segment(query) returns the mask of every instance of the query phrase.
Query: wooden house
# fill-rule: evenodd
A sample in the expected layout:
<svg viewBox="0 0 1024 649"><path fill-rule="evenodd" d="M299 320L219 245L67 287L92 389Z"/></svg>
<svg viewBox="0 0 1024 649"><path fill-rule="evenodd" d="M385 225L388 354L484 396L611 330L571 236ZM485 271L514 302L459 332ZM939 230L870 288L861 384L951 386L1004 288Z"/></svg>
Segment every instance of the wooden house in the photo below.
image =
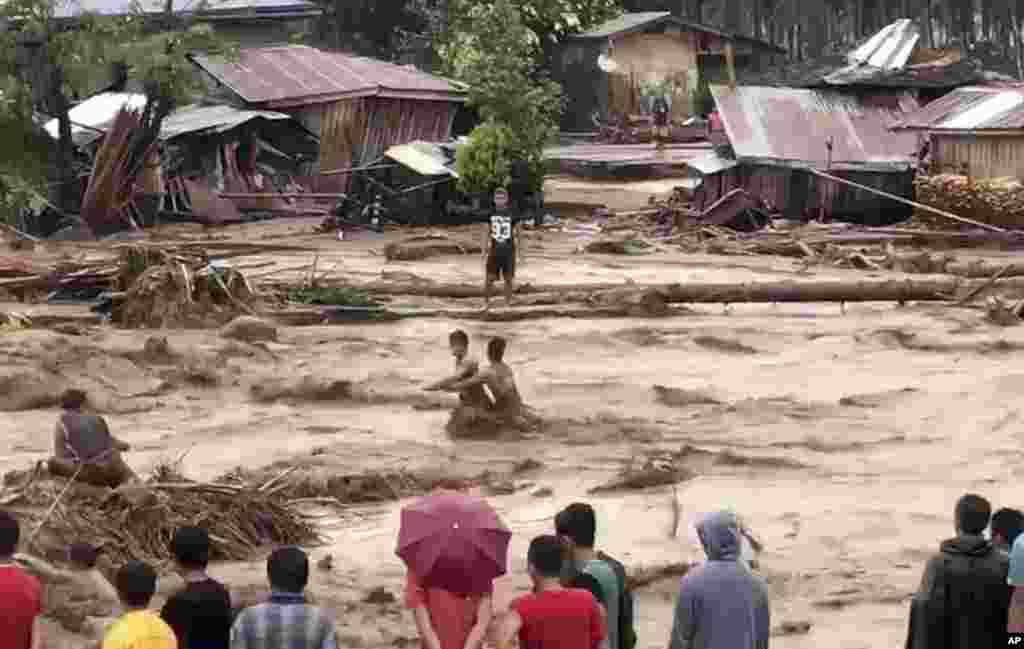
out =
<svg viewBox="0 0 1024 649"><path fill-rule="evenodd" d="M592 30L569 39L561 47L556 65L556 77L562 83L568 102L561 127L567 132L589 132L594 130L594 115L605 121L612 116L633 115L647 112L652 93L663 93L670 98L673 121L680 121L694 114L700 107L694 105L694 95L700 81L719 82L728 80L731 59L733 70L756 69L780 63L786 50L765 42L746 37L727 34L716 29L686 21L669 12L626 13Z"/></svg>

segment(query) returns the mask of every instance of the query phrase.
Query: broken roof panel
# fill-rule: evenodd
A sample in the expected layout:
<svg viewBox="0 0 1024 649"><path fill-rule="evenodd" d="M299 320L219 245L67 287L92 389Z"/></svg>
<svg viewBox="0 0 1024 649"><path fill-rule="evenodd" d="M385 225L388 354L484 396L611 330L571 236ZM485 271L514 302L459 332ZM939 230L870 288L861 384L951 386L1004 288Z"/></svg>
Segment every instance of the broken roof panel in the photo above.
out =
<svg viewBox="0 0 1024 649"><path fill-rule="evenodd" d="M724 157L713 151L706 155L689 160L685 163L704 176L711 175L736 167L738 164L735 160Z"/></svg>
<svg viewBox="0 0 1024 649"><path fill-rule="evenodd" d="M208 106L192 105L178 110L165 118L161 130L161 139L169 140L182 135L207 131L220 133L228 131L254 119L281 120L292 119L289 115L277 112L245 110L225 105L212 105Z"/></svg>
<svg viewBox="0 0 1024 649"><path fill-rule="evenodd" d="M911 94L885 94L861 99L831 91L743 86L733 89L723 86L712 86L711 90L727 134L738 161L806 168L830 168L875 171L898 171L910 168L917 145L916 135L893 133L888 130L892 124L920 106ZM831 157L828 150L829 141L832 145Z"/></svg>
<svg viewBox="0 0 1024 649"><path fill-rule="evenodd" d="M982 87L977 86L960 88L930 103L924 107L906 116L891 127L896 131L905 130L953 131L968 130L972 131L1024 129L1024 83L1004 86Z"/></svg>
<svg viewBox="0 0 1024 649"><path fill-rule="evenodd" d="M416 141L409 143L390 147L384 155L423 176L437 176L446 175L458 178L458 174L448 162L448 158L442 145L420 141Z"/></svg>
<svg viewBox="0 0 1024 649"><path fill-rule="evenodd" d="M894 70L903 68L907 64L920 37L920 31L916 24L910 19L901 19L887 26L875 34L863 44L848 54L847 58L851 64L868 66L882 70Z"/></svg>
<svg viewBox="0 0 1024 649"><path fill-rule="evenodd" d="M111 126L119 110L123 107L140 111L145 107L146 97L140 94L116 93L100 93L74 106L69 112L71 122L72 140L75 146L82 147L100 138L105 130ZM44 128L53 139L59 139L59 126L57 118L53 118L45 123Z"/></svg>
<svg viewBox="0 0 1024 649"><path fill-rule="evenodd" d="M422 72L410 66L401 66L373 59L323 51L303 45L292 45L241 50L237 61L230 62L220 57L194 56L193 60L197 65L248 103L259 104L272 108L289 107L334 101L341 99L367 96L464 102L466 98L464 85Z"/></svg>

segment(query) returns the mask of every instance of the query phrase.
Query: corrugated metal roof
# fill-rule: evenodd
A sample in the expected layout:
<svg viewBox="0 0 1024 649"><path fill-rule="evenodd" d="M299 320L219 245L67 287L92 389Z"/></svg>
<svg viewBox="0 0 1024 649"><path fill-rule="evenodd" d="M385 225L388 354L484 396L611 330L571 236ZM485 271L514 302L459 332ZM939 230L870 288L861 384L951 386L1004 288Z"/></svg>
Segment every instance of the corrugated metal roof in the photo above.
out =
<svg viewBox="0 0 1024 649"><path fill-rule="evenodd" d="M302 16L322 15L322 10L316 4L305 0L213 0L207 4L199 0L174 0L173 7L176 13L216 18L219 13L230 12L236 15L243 11L255 18L262 17L266 14L296 14ZM140 11L144 13L162 13L165 9L165 3L161 0L138 0L137 4L131 0L56 0L54 4L54 14L56 18L71 18L84 13L94 13L102 15L125 15Z"/></svg>
<svg viewBox="0 0 1024 649"><path fill-rule="evenodd" d="M874 35L863 44L848 54L847 58L851 63L865 65L884 70L894 70L903 68L907 63L920 37L920 31L917 25L910 19L901 19L885 27Z"/></svg>
<svg viewBox="0 0 1024 649"><path fill-rule="evenodd" d="M741 86L734 90L724 86L712 86L711 91L737 159L746 162L801 167L825 168L829 164L828 141L832 142L832 168L887 171L904 170L910 167L917 144L916 134L891 133L888 127L920 106L911 94L883 94L863 99L831 91Z"/></svg>
<svg viewBox="0 0 1024 649"><path fill-rule="evenodd" d="M687 166L691 167L703 175L711 175L736 167L738 164L736 160L723 157L714 152L703 156L686 161Z"/></svg>
<svg viewBox="0 0 1024 649"><path fill-rule="evenodd" d="M78 104L69 111L69 118L72 123L72 139L75 145L81 147L99 139L103 132L112 125L116 115L121 108L126 106L131 109L140 110L144 108L146 101L146 96L139 94L115 93L100 93ZM45 123L44 128L53 139L59 139L59 126L57 118L53 118Z"/></svg>
<svg viewBox="0 0 1024 649"><path fill-rule="evenodd" d="M975 131L1024 129L1024 84L996 87L972 87L960 88L930 103L921 109L906 116L892 127L897 130L968 130Z"/></svg>
<svg viewBox="0 0 1024 649"><path fill-rule="evenodd" d="M416 141L406 144L393 146L386 150L385 156L411 169L417 173L426 176L434 176L447 175L457 178L459 177L453 166L449 166L447 157L441 145L420 141Z"/></svg>
<svg viewBox="0 0 1024 649"><path fill-rule="evenodd" d="M752 43L761 47L785 53L786 49L770 43L738 34L730 34L709 26L685 20L668 12L630 12L622 15L586 32L573 36L572 39L605 39L615 36L619 36L653 27L659 23L666 22L687 30L711 34L727 40L739 40Z"/></svg>
<svg viewBox="0 0 1024 649"><path fill-rule="evenodd" d="M261 118L271 120L292 119L289 115L277 112L244 110L225 105L213 105L209 106L191 105L178 110L166 117L162 125L161 134L162 139L172 139L182 135L204 131L225 132L254 119Z"/></svg>
<svg viewBox="0 0 1024 649"><path fill-rule="evenodd" d="M354 97L371 96L464 102L466 94L462 86L451 81L422 72L410 66L401 66L373 59L323 51L307 46L294 45L242 50L236 63L218 57L198 56L192 57L196 64L247 102L272 107L291 107Z"/></svg>

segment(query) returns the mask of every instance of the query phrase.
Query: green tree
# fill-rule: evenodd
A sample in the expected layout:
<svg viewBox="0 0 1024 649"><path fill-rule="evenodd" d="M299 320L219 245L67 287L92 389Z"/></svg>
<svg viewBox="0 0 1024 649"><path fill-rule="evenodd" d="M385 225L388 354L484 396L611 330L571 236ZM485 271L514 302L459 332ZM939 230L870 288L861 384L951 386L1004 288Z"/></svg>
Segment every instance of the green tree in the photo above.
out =
<svg viewBox="0 0 1024 649"><path fill-rule="evenodd" d="M514 135L508 127L495 121L489 121L474 129L469 138L468 143L458 149L456 162L460 177L459 182L460 189L468 194L482 195L492 193L496 188L508 186L511 178L511 160L514 154Z"/></svg>
<svg viewBox="0 0 1024 649"><path fill-rule="evenodd" d="M527 164L532 188L538 189L543 177L543 148L557 135L563 100L560 86L539 70L533 55L539 45L536 36L524 25L519 11L512 0L496 0L490 4L472 6L473 20L463 23L463 29L452 34L442 50L442 56L454 76L469 85L469 102L476 107L484 121L501 125L511 133L511 142L500 150L509 157L508 164L517 159Z"/></svg>

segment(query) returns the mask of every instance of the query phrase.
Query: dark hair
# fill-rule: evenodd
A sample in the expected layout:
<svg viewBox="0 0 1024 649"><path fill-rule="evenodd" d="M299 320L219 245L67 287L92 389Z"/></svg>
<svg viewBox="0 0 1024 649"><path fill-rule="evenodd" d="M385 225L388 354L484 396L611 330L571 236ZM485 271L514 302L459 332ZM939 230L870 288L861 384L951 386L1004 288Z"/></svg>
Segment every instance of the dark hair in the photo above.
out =
<svg viewBox="0 0 1024 649"><path fill-rule="evenodd" d="M18 520L10 513L4 510L0 510L0 557L9 557L15 554L20 538L20 526Z"/></svg>
<svg viewBox="0 0 1024 649"><path fill-rule="evenodd" d="M494 337L488 343L487 350L488 358L495 362L501 362L508 342L502 337Z"/></svg>
<svg viewBox="0 0 1024 649"><path fill-rule="evenodd" d="M271 586L275 589L290 593L301 593L308 583L309 567L307 556L301 549L294 547L285 547L275 550L269 557L267 563L268 576Z"/></svg>
<svg viewBox="0 0 1024 649"><path fill-rule="evenodd" d="M596 528L596 516L592 507L585 503L576 502L571 504L560 512L555 519L556 534L567 537L577 545L584 548L592 548L595 542Z"/></svg>
<svg viewBox="0 0 1024 649"><path fill-rule="evenodd" d="M1014 542L1024 529L1024 514L1019 510L1008 508L1002 508L993 514L991 520L991 531L993 535L998 534L1004 538L1012 546Z"/></svg>
<svg viewBox="0 0 1024 649"><path fill-rule="evenodd" d="M82 565L90 569L95 567L99 554L99 549L87 543L79 542L75 542L69 548L69 559L72 563Z"/></svg>
<svg viewBox="0 0 1024 649"><path fill-rule="evenodd" d="M120 568L116 575L115 584L120 598L125 605L135 608L147 607L156 590L157 575L153 568L144 562L131 561Z"/></svg>
<svg viewBox="0 0 1024 649"><path fill-rule="evenodd" d="M210 552L210 539L206 530L195 526L187 526L177 529L171 544L172 553L179 564L185 567L202 570L208 565Z"/></svg>
<svg viewBox="0 0 1024 649"><path fill-rule="evenodd" d="M81 409L83 405L87 402L87 394L83 391L79 389L69 389L64 391L61 397L61 404L63 409L74 410Z"/></svg>
<svg viewBox="0 0 1024 649"><path fill-rule="evenodd" d="M958 500L955 510L955 518L958 529L965 534L980 535L988 525L991 514L991 504L984 498L975 494L966 494Z"/></svg>
<svg viewBox="0 0 1024 649"><path fill-rule="evenodd" d="M468 346L469 342L469 337L463 330L459 329L453 331L449 336L449 343L452 345L459 344L464 346Z"/></svg>
<svg viewBox="0 0 1024 649"><path fill-rule="evenodd" d="M563 558L561 544L557 537L552 535L543 535L534 538L531 542L528 551L527 559L539 576L551 578L556 578L561 575Z"/></svg>

